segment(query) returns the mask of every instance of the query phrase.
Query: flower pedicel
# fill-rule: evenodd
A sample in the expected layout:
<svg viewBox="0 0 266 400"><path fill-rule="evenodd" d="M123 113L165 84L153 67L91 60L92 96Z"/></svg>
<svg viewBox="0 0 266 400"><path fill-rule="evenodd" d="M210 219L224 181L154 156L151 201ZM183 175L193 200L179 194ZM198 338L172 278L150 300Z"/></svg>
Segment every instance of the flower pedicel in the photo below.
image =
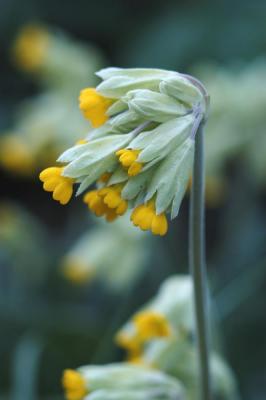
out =
<svg viewBox="0 0 266 400"><path fill-rule="evenodd" d="M165 235L168 228L167 213L171 219L176 217L191 174L194 157L194 139L200 123L204 120L208 106L208 98L202 85L195 78L175 72L155 69L131 69L107 68L96 73L103 80L96 89L87 88L82 91L80 97L80 108L93 127L89 133L85 144L78 144L67 150L59 157L58 162L63 164L62 168L54 167L48 168L39 175L44 184L44 189L53 193L53 198L65 205L71 198L74 184L78 186L77 195L86 192L83 198L88 207L95 215L105 217L108 221L112 221L125 213L127 209L132 209L131 222L143 230L149 230L156 235ZM96 187L88 192L88 188L96 183Z"/></svg>

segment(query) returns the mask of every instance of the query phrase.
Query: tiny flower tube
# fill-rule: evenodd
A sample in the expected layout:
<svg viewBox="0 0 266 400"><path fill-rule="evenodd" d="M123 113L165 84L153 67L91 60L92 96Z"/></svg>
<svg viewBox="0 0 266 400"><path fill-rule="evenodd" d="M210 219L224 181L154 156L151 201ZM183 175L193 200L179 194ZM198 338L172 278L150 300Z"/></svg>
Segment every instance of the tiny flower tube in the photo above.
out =
<svg viewBox="0 0 266 400"><path fill-rule="evenodd" d="M145 341L153 338L168 337L171 335L171 328L169 322L163 314L150 310L146 310L135 315L133 319L133 323L136 329L138 337L143 341Z"/></svg>
<svg viewBox="0 0 266 400"><path fill-rule="evenodd" d="M90 120L91 123L94 128L100 127L102 125L109 119L106 113L109 107L113 104L113 100L105 97L98 93L95 88L85 88L80 92L79 103L80 110L82 111L86 119Z"/></svg>
<svg viewBox="0 0 266 400"><path fill-rule="evenodd" d="M66 400L82 400L84 397L88 392L87 388L86 387L86 382L82 374L77 371L70 369L66 369L63 373L62 380L62 384L65 391L65 396Z"/></svg>
<svg viewBox="0 0 266 400"><path fill-rule="evenodd" d="M63 167L49 167L42 171L39 176L40 180L43 182L43 186L44 190L49 192L53 192L53 199L60 202L60 204L64 205L68 203L72 197L74 180L68 177L62 177Z"/></svg>
<svg viewBox="0 0 266 400"><path fill-rule="evenodd" d="M165 213L162 213L158 215L156 213L154 200L150 200L147 204L143 204L136 207L133 211L131 215L131 220L135 226L139 227L143 230L150 230L154 235L158 235L163 236L167 233L168 228L168 224L167 219Z"/></svg>
<svg viewBox="0 0 266 400"><path fill-rule="evenodd" d="M140 150L125 149L122 149L116 152L116 153L122 166L126 169L129 176L134 176L138 175L141 171L143 167L143 164L137 161L136 161L140 152Z"/></svg>

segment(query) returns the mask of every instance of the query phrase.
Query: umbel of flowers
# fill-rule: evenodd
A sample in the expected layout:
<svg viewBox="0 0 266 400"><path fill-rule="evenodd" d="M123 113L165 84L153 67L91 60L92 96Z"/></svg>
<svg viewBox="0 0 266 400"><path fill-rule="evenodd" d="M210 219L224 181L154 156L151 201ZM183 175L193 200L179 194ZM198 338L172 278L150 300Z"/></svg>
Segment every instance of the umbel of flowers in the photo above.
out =
<svg viewBox="0 0 266 400"><path fill-rule="evenodd" d="M92 400L97 399L108 400L178 400L196 400L199 394L198 375L197 367L198 363L195 341L194 311L192 295L193 287L191 278L186 275L173 275L163 282L157 294L143 306L121 327L116 336L116 342L127 352L127 362L123 362L106 365L88 365L73 370L68 369L64 371L62 382L67 400ZM213 400L239 400L238 391L234 376L231 370L217 351L212 350L210 357L210 368L213 386Z"/></svg>
<svg viewBox="0 0 266 400"><path fill-rule="evenodd" d="M197 369L198 361L198 355L196 350L193 296L193 284L191 278L187 275L173 275L166 279L161 285L157 294L138 310L120 329L116 335L115 339L118 345L124 349L128 363L161 371L179 380L185 388L185 400L196 400L199 394L198 373ZM212 380L212 389L213 399L226 400L239 399L235 378L231 370L217 350L212 349L210 353L210 372Z"/></svg>
<svg viewBox="0 0 266 400"><path fill-rule="evenodd" d="M63 204L68 203L72 196L74 184L78 186L77 194L85 193L83 200L95 215L105 217L107 221L112 221L125 213L128 209L132 209L131 218L133 224L144 230L151 230L154 235L165 235L168 228L166 213L172 219L176 217L190 177L194 158L194 145L196 132L206 113L207 104L204 89L198 81L191 77L176 72L153 69L131 69L107 68L96 73L103 81L95 88L85 88L80 95L80 108L93 127L84 143L76 145L63 153L57 161L63 165L44 170L40 175L45 190L53 193L53 198ZM96 185L93 189L88 191L90 185Z"/></svg>

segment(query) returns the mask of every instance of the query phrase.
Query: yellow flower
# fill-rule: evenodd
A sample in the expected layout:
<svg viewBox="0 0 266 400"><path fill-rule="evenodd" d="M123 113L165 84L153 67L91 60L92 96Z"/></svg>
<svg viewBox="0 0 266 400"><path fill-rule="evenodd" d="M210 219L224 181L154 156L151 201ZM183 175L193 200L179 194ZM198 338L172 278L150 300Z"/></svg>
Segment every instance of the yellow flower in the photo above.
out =
<svg viewBox="0 0 266 400"><path fill-rule="evenodd" d="M143 164L137 161L136 161L140 152L140 150L122 149L120 149L120 150L116 152L117 157L118 155L119 161L122 165L127 171L129 176L134 176L138 175L141 171L143 167Z"/></svg>
<svg viewBox="0 0 266 400"><path fill-rule="evenodd" d="M102 125L107 121L108 117L106 113L107 110L114 101L111 99L105 97L98 93L95 88L85 88L80 93L79 102L79 106L82 111L84 115L91 123L94 128L96 128Z"/></svg>
<svg viewBox="0 0 266 400"><path fill-rule="evenodd" d="M118 216L114 209L108 207L104 202L103 197L99 195L99 190L93 190L88 192L87 192L83 198L83 201L87 204L89 209L93 212L94 212L96 216L100 217L101 216L105 216L106 220L110 222L114 221L117 217Z"/></svg>
<svg viewBox="0 0 266 400"><path fill-rule="evenodd" d="M118 216L124 215L127 210L128 205L126 200L122 199L121 195L122 185L113 185L113 186L101 188L98 192L100 197L101 196L102 197L104 204L108 206L108 208L113 209L116 213Z"/></svg>
<svg viewBox="0 0 266 400"><path fill-rule="evenodd" d="M44 190L49 192L53 192L53 199L59 201L63 205L67 204L70 200L72 196L73 192L73 188L74 180L70 178L61 175L63 171L63 167L51 167L47 168L41 172L39 178L44 183L43 186Z"/></svg>
<svg viewBox="0 0 266 400"><path fill-rule="evenodd" d="M82 400L84 397L88 392L85 380L81 374L74 370L68 369L63 372L62 383L63 387L65 391L65 395L67 400Z"/></svg>
<svg viewBox="0 0 266 400"><path fill-rule="evenodd" d="M139 335L133 334L134 335L129 335L123 332L119 332L115 337L115 341L117 344L119 346L125 350L127 351L127 360L130 361L134 360L139 359L141 358L142 350L142 342L138 336Z"/></svg>
<svg viewBox="0 0 266 400"><path fill-rule="evenodd" d="M18 173L18 174L27 175L31 174L34 170L34 159L30 151L20 139L14 135L8 135L1 138L0 149L1 147L0 154L0 162L7 170Z"/></svg>
<svg viewBox="0 0 266 400"><path fill-rule="evenodd" d="M91 270L78 258L71 256L72 257L69 256L64 259L62 263L62 272L65 278L73 283L77 284L81 284L88 281L90 279L91 275Z"/></svg>
<svg viewBox="0 0 266 400"><path fill-rule="evenodd" d="M27 71L33 71L39 68L42 64L45 58L49 44L50 39L48 32L41 28L37 26L29 25L22 30L15 43L13 51L15 59L18 65L22 68Z"/></svg>
<svg viewBox="0 0 266 400"><path fill-rule="evenodd" d="M133 320L138 336L144 341L154 338L162 337L166 337L170 336L171 332L170 326L167 320L164 315L157 312L151 311L143 311L134 316Z"/></svg>
<svg viewBox="0 0 266 400"><path fill-rule="evenodd" d="M140 205L135 208L131 215L131 219L134 225L139 227L143 230L150 230L154 235L158 235L162 236L166 234L168 229L168 224L167 219L164 213L157 215L155 209L155 205L153 200L151 200L146 204Z"/></svg>

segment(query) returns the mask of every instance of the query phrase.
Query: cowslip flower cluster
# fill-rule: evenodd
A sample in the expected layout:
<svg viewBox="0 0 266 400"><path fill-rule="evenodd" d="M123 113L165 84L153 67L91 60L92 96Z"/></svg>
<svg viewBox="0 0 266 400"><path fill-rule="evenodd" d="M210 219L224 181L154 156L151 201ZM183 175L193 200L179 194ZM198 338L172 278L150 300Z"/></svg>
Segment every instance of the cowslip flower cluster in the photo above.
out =
<svg viewBox="0 0 266 400"><path fill-rule="evenodd" d="M115 338L118 345L126 351L126 359L130 364L153 368L164 372L180 380L184 386L187 400L195 400L198 396L198 361L194 338L194 325L193 290L192 279L188 276L176 275L168 278L161 286L157 294L138 312L132 316L129 320L118 332ZM214 398L226 400L238 398L235 380L231 370L217 352L211 351L210 363Z"/></svg>
<svg viewBox="0 0 266 400"><path fill-rule="evenodd" d="M180 337L191 335L194 323L193 318L192 285L191 279L186 276L174 276L167 279L161 286L159 291L155 297L148 302L142 309L132 316L126 324L119 330L115 337L116 343L126 351L126 357L128 361L136 363L142 363L145 349L149 343L159 339L161 344L163 338L167 343Z"/></svg>
<svg viewBox="0 0 266 400"><path fill-rule="evenodd" d="M68 369L64 371L62 379L63 387L65 391L65 398L68 400L80 400L84 399L89 400L131 400L135 399L142 400L185 400L184 389L178 380L163 373L162 372L143 367L131 365L124 363L115 363L113 364L98 366L94 365L81 367L76 370L72 370Z"/></svg>
<svg viewBox="0 0 266 400"><path fill-rule="evenodd" d="M7 132L1 132L0 139L0 166L10 172L24 176L34 176L54 161L63 150L71 146L79 139L84 137L88 130L88 124L79 111L75 98L81 87L88 84L95 85L98 80L94 73L104 62L104 56L91 44L83 44L70 37L63 32L48 26L30 24L23 27L15 39L12 53L16 66L24 72L28 73L30 78L39 86L40 92L32 97L24 100L18 105L15 115L14 124L8 128Z"/></svg>
<svg viewBox="0 0 266 400"><path fill-rule="evenodd" d="M104 58L100 51L91 44L83 44L77 41L67 34L55 27L40 24L32 23L23 26L18 33L11 50L14 62L20 69L32 75L40 81L44 86L65 91L65 90L74 89L74 93L86 84L95 84L95 77L94 72L104 64Z"/></svg>
<svg viewBox="0 0 266 400"><path fill-rule="evenodd" d="M194 158L194 140L198 127L205 117L207 110L207 98L203 86L193 78L176 72L152 69L131 69L107 68L96 73L103 80L96 89L88 88L82 91L80 97L80 108L93 127L87 138L88 142L83 145L77 145L67 150L59 157L58 162L63 163L61 175L62 184L67 177L70 186L78 185L77 195L84 192L95 182L97 187L85 194L84 201L95 215L104 217L110 222L125 213L128 208L132 210L131 217L132 223L143 230L149 230L156 235L165 235L168 228L167 213L172 219L176 217L190 177ZM63 203L68 196L61 192ZM45 184L45 173L40 176Z"/></svg>

